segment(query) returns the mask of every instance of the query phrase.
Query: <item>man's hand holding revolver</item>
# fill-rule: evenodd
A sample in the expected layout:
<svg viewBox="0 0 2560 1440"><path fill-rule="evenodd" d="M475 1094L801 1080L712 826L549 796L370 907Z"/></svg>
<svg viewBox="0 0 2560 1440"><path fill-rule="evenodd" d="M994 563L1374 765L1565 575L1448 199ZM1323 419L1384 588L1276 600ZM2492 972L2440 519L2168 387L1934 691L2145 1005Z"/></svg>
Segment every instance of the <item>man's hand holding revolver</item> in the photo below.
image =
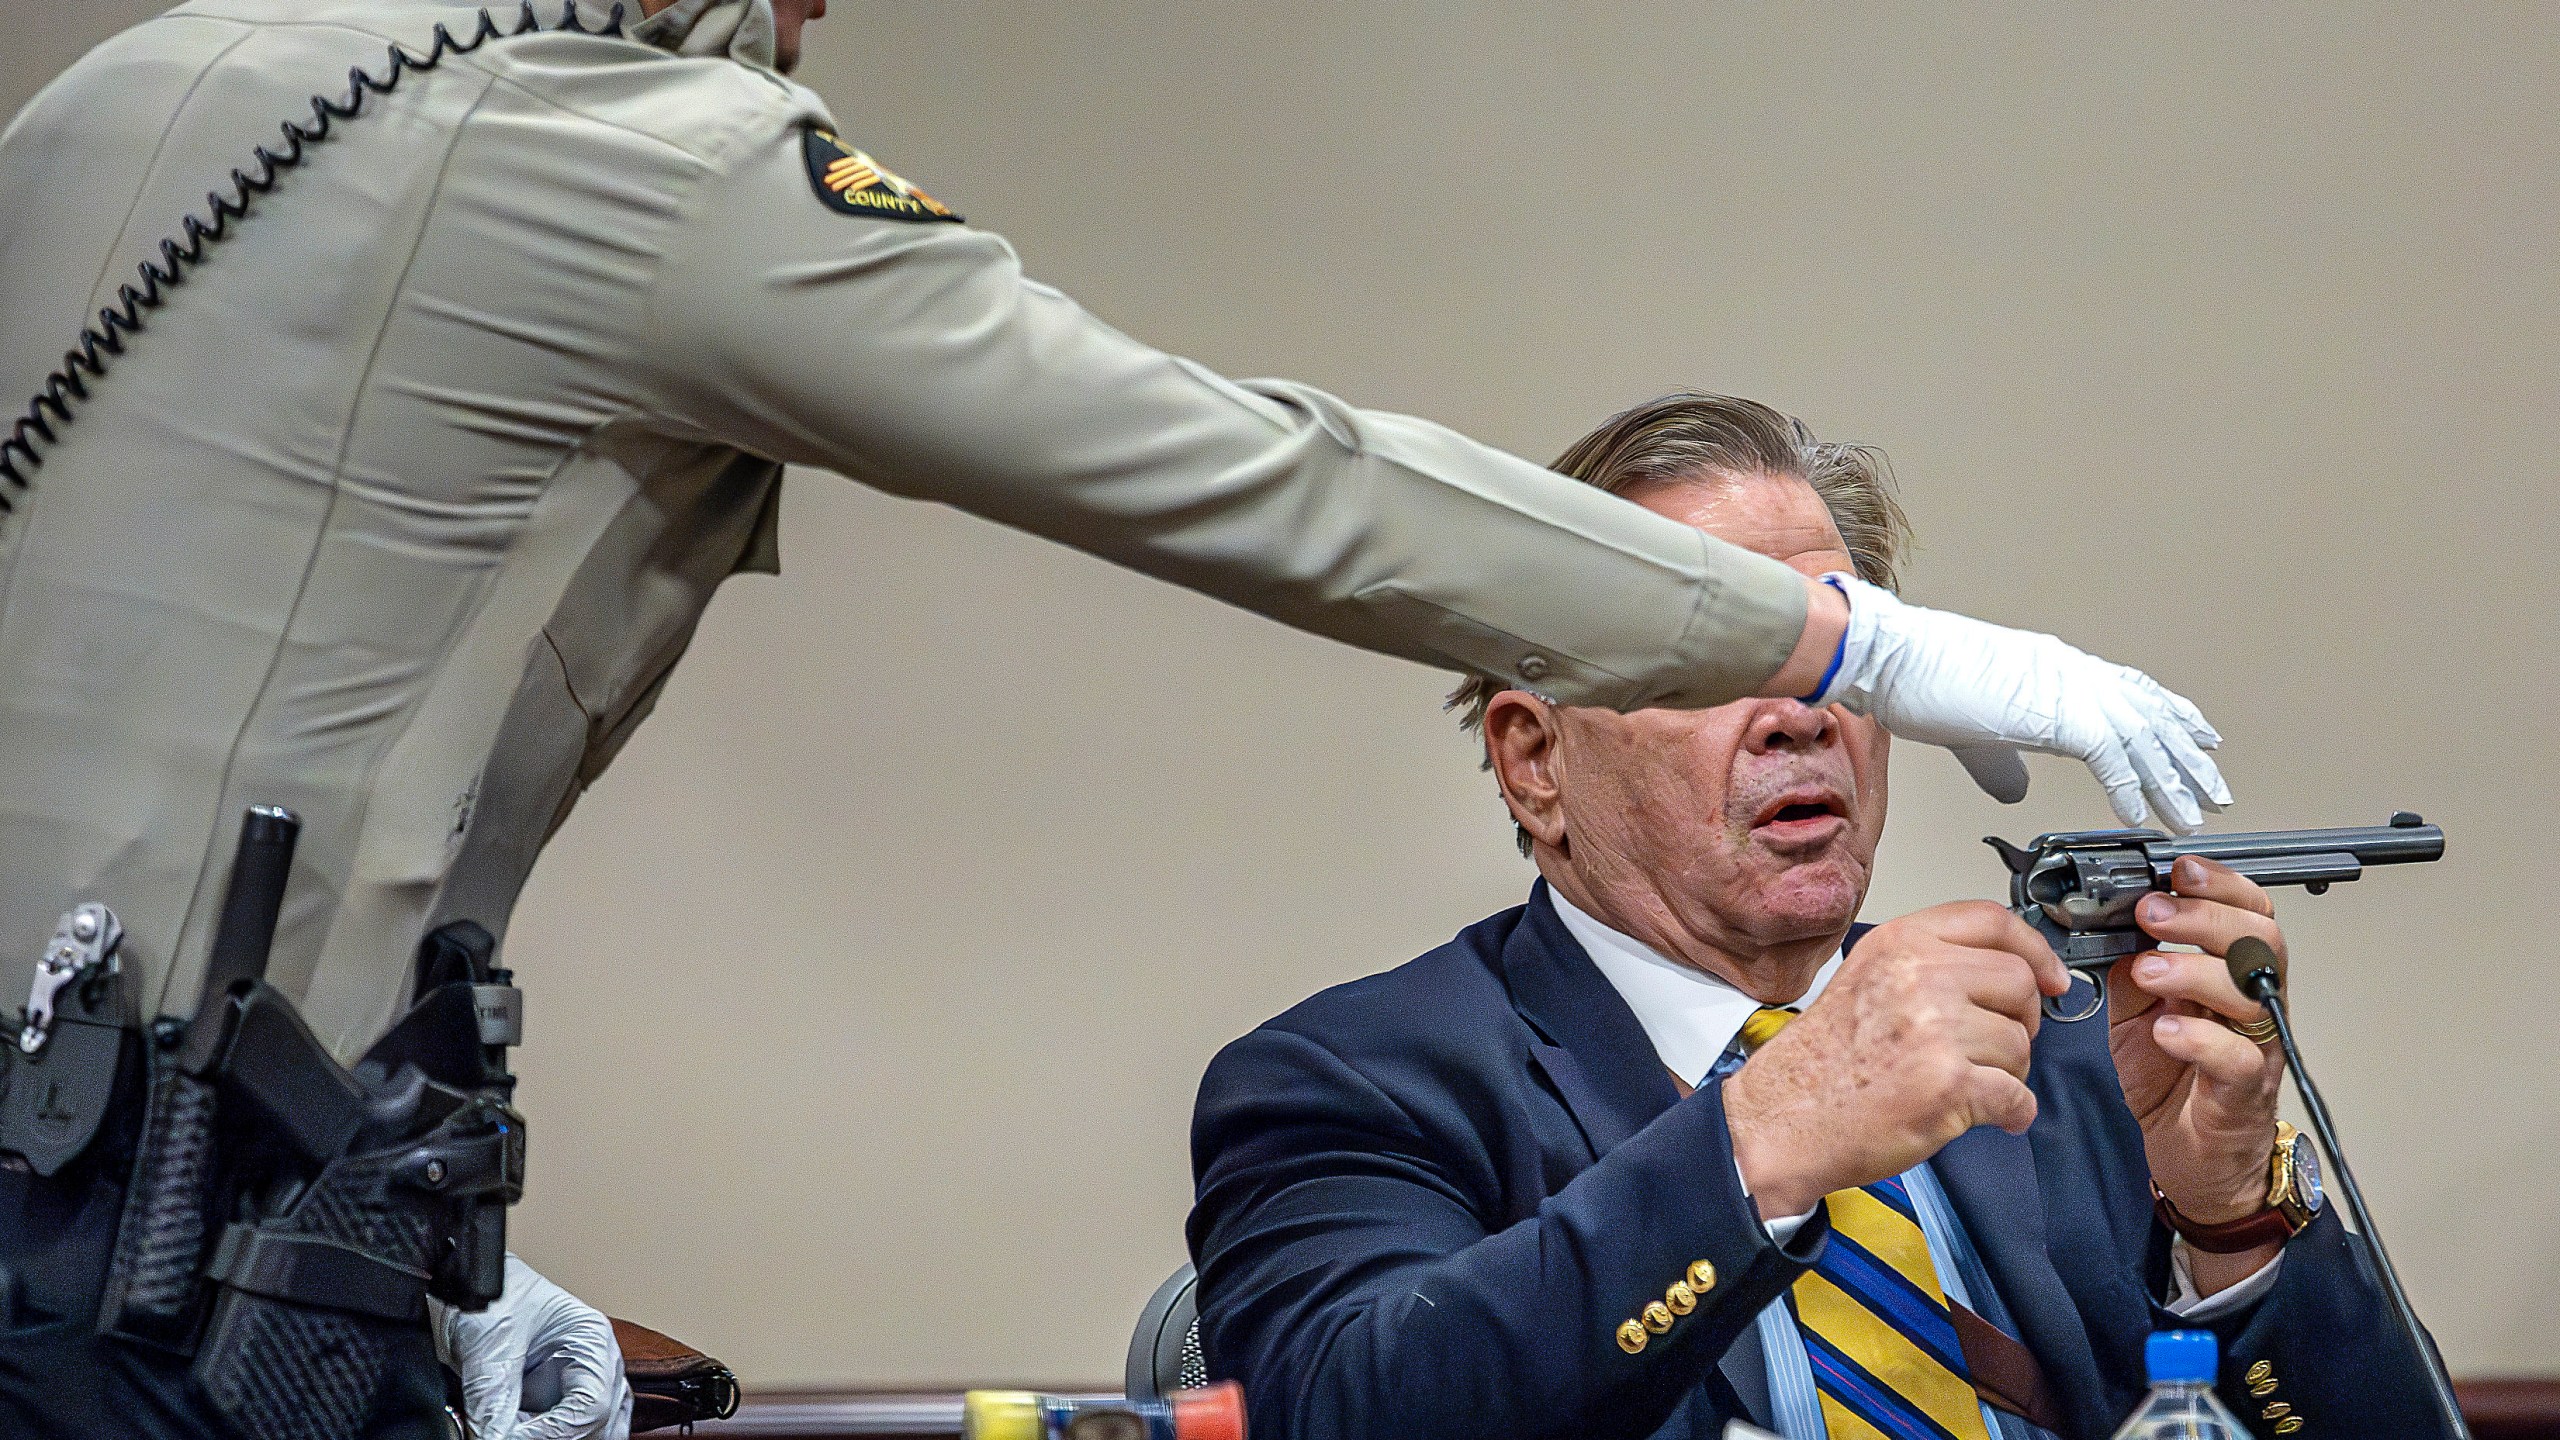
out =
<svg viewBox="0 0 2560 1440"><path fill-rule="evenodd" d="M2007 909L1989 902L1971 900L1932 907L1877 927L1852 951L1818 999L1725 1082L1725 1107L1738 1165L1764 1220L1804 1214L1825 1195L1903 1173L1978 1123L2023 1134L2036 1115L2036 1099L2024 1083L2043 996L2064 993L2069 976L2043 939Z"/></svg>
<svg viewBox="0 0 2560 1440"><path fill-rule="evenodd" d="M2143 930L2160 943L2194 945L2200 953L2150 949L2114 965L2109 986L2109 1045L2129 1105L2141 1125L2153 1181L2181 1214L2209 1225L2242 1218L2267 1206L2269 1159L2284 1061L2273 1043L2256 1043L2231 1028L2264 1019L2266 1008L2242 995L2221 958L2239 936L2256 935L2282 956L2286 946L2266 890L2222 865L2190 855L2177 861L2170 880L2175 893L2147 895L2135 911ZM2274 1244L2229 1256L2190 1250L2188 1260L2198 1291L2209 1295L2255 1272L2281 1249Z"/></svg>
<svg viewBox="0 0 2560 1440"><path fill-rule="evenodd" d="M1880 926L1853 950L1819 998L1726 1081L1725 1106L1738 1166L1764 1220L1802 1215L1825 1195L1903 1173L1979 1123L2022 1134L2036 1117L2036 1099L2025 1083L2043 998L2065 992L2069 976L2042 937L2008 910L1987 902L1960 902L1927 909ZM2201 953L2150 949L2116 964L2110 986L2109 1043L2157 1185L2181 1213L2211 1225L2264 1208L2282 1057L2230 1028L2262 1019L2265 1008L2242 997L2219 957L2243 934L2284 948L2265 890L2223 866L2189 856L2175 866L2172 893L2149 896L2138 911L2143 930L2160 943L2194 945ZM2197 1290L2208 1295L2256 1272L2279 1246L2231 1255L2190 1254Z"/></svg>

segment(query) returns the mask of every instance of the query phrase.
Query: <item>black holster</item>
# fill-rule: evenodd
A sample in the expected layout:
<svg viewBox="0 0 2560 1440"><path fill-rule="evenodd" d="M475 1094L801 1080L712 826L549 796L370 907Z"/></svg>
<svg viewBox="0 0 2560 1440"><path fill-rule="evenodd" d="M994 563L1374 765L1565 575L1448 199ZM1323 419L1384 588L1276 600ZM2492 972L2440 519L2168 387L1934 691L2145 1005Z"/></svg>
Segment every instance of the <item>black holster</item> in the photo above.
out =
<svg viewBox="0 0 2560 1440"><path fill-rule="evenodd" d="M306 1027L294 1003L259 979L235 983L214 1015L154 1028L149 1049L149 1103L98 1319L100 1332L186 1354L200 1393L236 1432L263 1440L351 1440L364 1433L387 1365L416 1349L429 1297L473 1311L496 1299L503 1281L506 1207L521 1197L526 1145L505 1062L521 1009L508 974L489 968L493 942L477 925L439 930L422 955L418 1003L352 1070L339 1065Z"/></svg>

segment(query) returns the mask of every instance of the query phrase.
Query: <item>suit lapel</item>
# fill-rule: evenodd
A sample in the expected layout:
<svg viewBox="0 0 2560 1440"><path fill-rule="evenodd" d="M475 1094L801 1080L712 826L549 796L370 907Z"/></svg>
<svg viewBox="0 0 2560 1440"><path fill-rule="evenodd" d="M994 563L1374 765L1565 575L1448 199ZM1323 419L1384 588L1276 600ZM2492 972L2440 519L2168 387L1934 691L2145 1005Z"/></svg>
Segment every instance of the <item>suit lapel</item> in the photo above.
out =
<svg viewBox="0 0 2560 1440"><path fill-rule="evenodd" d="M1637 1019L1557 916L1543 880L1535 885L1521 924L1513 929L1502 955L1514 1008L1532 1028L1531 1057L1552 1082L1583 1133L1594 1159L1624 1142L1678 1100L1672 1081Z"/></svg>
<svg viewBox="0 0 2560 1440"><path fill-rule="evenodd" d="M1557 916L1542 879L1505 946L1502 959L1515 1008L1531 1028L1531 1061L1547 1075L1590 1146L1590 1161L1610 1152L1679 1101L1679 1093L1640 1022ZM1719 1360L1718 1369L1743 1413L1766 1426L1770 1415L1766 1361L1756 1327L1747 1327Z"/></svg>
<svg viewBox="0 0 2560 1440"><path fill-rule="evenodd" d="M1931 1159L1930 1167L2007 1311L2013 1328L2045 1373L2049 1393L2062 1397L2066 1408L2104 1393L2095 1370L2087 1328L2051 1257L2042 1190L2030 1135L2013 1136L1995 1127L1979 1126L1962 1134ZM1854 947L1872 926L1853 926L1844 948ZM2112 1421L2099 1420L2096 1428L2102 1432Z"/></svg>
<svg viewBox="0 0 2560 1440"><path fill-rule="evenodd" d="M1930 1165L2007 1310L2018 1336L2045 1371L2049 1392L2062 1400L2066 1409L2106 1393L2095 1368L2087 1328L2051 1257L2042 1196L2030 1139L1984 1125L1966 1132L1936 1155Z"/></svg>

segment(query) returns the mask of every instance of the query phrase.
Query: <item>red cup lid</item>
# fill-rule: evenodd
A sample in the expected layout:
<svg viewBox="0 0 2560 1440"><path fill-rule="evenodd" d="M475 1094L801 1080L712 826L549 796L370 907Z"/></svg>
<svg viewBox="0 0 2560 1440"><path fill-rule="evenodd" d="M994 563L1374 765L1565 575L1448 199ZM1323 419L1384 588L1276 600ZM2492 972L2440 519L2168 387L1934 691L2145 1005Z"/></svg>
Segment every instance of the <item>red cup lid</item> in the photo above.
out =
<svg viewBox="0 0 2560 1440"><path fill-rule="evenodd" d="M1235 1381L1224 1381L1206 1387L1173 1391L1169 1397L1177 1440L1246 1440L1246 1422L1243 1392Z"/></svg>

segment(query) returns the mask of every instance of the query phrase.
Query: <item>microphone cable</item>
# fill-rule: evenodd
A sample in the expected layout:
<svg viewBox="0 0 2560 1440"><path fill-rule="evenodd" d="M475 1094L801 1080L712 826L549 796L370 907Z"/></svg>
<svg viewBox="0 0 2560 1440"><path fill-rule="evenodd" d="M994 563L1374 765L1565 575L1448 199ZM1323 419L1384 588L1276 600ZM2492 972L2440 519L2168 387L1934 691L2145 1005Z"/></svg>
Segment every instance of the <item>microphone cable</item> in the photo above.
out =
<svg viewBox="0 0 2560 1440"><path fill-rule="evenodd" d="M2243 936L2232 944L2225 962L2244 994L2263 1003L2273 1019L2282 1052L2315 1134L2357 1230L2372 1248L2389 1302L2402 1330L2426 1369L2434 1402L2451 1435L2460 1440L2472 1440L2441 1358L2427 1338L2348 1165L2326 1105L2304 1064L2281 991L2279 962L2271 946L2254 936Z"/></svg>

